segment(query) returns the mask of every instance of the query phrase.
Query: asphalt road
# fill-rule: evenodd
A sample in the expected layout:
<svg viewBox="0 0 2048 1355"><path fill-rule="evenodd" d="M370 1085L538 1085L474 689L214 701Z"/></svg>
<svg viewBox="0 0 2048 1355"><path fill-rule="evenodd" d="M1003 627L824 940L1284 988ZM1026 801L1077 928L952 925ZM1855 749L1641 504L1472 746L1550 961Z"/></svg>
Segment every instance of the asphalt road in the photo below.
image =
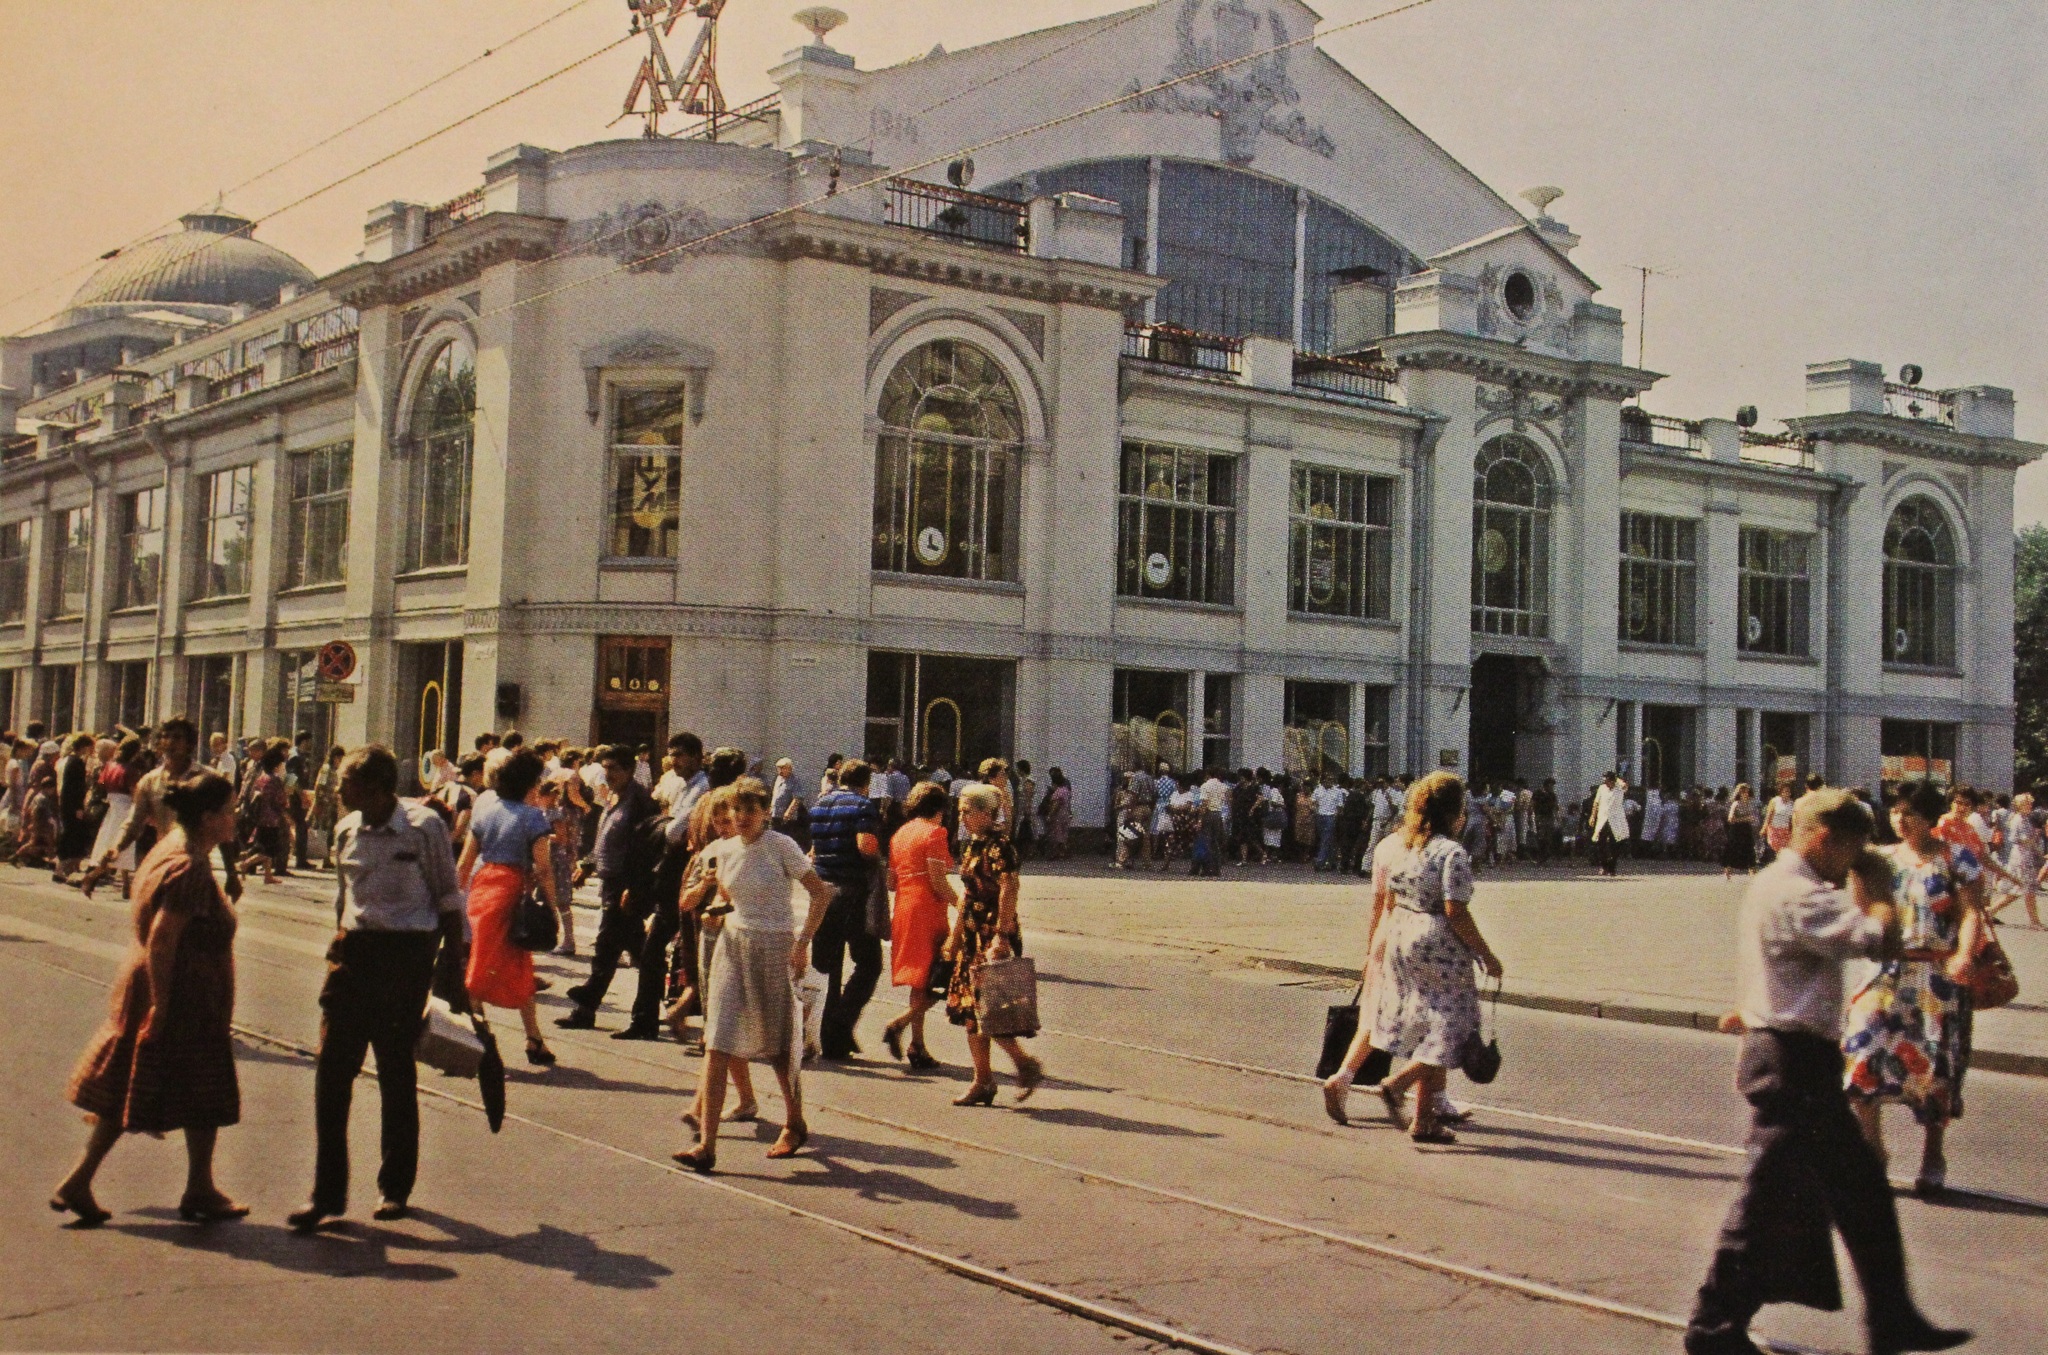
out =
<svg viewBox="0 0 2048 1355"><path fill-rule="evenodd" d="M86 1133L61 1095L71 1064L101 1018L127 934L125 905L0 872L0 1147L17 1166L0 1211L0 1348L59 1350L681 1350L1050 1351L1146 1348L1179 1336L1198 1350L1670 1352L1741 1167L1742 1109L1728 1087L1734 1044L1713 1035L1501 1008L1505 1070L1490 1088L1452 1087L1479 1107L1459 1146L1418 1151L1355 1098L1351 1127L1330 1124L1305 1073L1333 986L1178 948L1078 935L1037 936L1049 1082L1029 1103L963 1111L948 1102L965 1084L963 1040L939 1022L932 1038L946 1071L918 1077L889 1061L874 1032L894 1007L871 1008L864 1060L806 1071L813 1146L793 1163L763 1160L774 1126L735 1126L710 1182L671 1169L680 1112L702 1064L678 1047L559 1032L556 1070L513 1069L512 1121L493 1138L464 1083L424 1074L422 1173L411 1220L374 1224L375 1086L358 1084L355 1219L309 1239L281 1226L310 1187L312 1080L319 956L332 915L310 890L251 888L238 944L243 1124L221 1134L220 1181L257 1208L250 1221L200 1228L175 1219L184 1155L176 1142L124 1141L101 1174L100 1198L117 1216L96 1232L63 1226L42 1204ZM1977 1326L1979 1351L2034 1355L2048 1346L2036 1295L2048 1228L2048 1195L2048 1114L2040 1080L1972 1073L1966 1118L1951 1133L1951 1181L1985 1193L1900 1203L1918 1295L1934 1316ZM1843 1315L1770 1308L1760 1330L1816 1350L1861 1349L1855 1298ZM1894 1159L1915 1160L1909 1123L1894 1125ZM760 1071L764 1115L780 1117L772 1077ZM578 967L548 958L557 995Z"/></svg>

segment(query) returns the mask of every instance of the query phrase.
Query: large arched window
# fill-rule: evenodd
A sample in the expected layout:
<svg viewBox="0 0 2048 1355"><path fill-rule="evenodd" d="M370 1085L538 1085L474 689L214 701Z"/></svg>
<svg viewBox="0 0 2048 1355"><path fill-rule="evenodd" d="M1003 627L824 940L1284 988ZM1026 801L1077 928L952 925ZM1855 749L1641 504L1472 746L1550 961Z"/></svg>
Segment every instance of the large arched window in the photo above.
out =
<svg viewBox="0 0 2048 1355"><path fill-rule="evenodd" d="M1018 576L1016 538L1023 418L1016 390L997 361L983 350L961 341L946 339L923 344L900 360L884 384L879 411L872 567L880 571L976 580L1015 581Z"/></svg>
<svg viewBox="0 0 2048 1355"><path fill-rule="evenodd" d="M1956 550L1953 531L1943 510L1930 497L1918 496L1905 499L1892 511L1884 538L1883 610L1885 621L1884 655L1887 663L1944 668L1955 666L1955 596Z"/></svg>
<svg viewBox="0 0 2048 1355"><path fill-rule="evenodd" d="M1524 437L1504 436L1488 441L1475 458L1472 573L1473 629L1483 633L1544 638L1548 628L1549 524L1553 487L1548 465L1540 449Z"/></svg>
<svg viewBox="0 0 2048 1355"><path fill-rule="evenodd" d="M408 425L414 463L410 499L408 565L416 569L466 564L469 538L475 399L474 359L466 344L452 339L437 350L417 386Z"/></svg>

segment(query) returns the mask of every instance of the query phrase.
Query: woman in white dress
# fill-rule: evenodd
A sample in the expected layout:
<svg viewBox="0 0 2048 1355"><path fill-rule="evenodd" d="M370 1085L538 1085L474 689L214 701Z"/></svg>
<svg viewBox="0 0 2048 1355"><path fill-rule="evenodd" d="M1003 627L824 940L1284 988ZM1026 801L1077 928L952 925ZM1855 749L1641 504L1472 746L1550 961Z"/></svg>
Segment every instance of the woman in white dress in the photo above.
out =
<svg viewBox="0 0 2048 1355"><path fill-rule="evenodd" d="M124 737L111 757L103 759L96 775L97 782L105 797L107 806L89 858L91 864L79 881L82 891L89 897L107 874L117 872L124 887L138 864L133 843L116 853L134 809L134 793L143 773L142 760L143 746L139 736L129 734Z"/></svg>
<svg viewBox="0 0 2048 1355"><path fill-rule="evenodd" d="M1410 1063L1380 1085L1389 1118L1418 1144L1452 1144L1456 1137L1438 1122L1438 1098L1467 1038L1480 1029L1479 998L1472 965L1479 964L1490 978L1500 979L1503 969L1468 911L1473 889L1470 857L1456 837L1465 815L1465 787L1455 774L1439 770L1410 791L1409 808L1401 839L1404 850L1391 862L1383 973L1376 987L1370 1044ZM1408 1088L1418 1088L1412 1125L1404 1107Z"/></svg>
<svg viewBox="0 0 2048 1355"><path fill-rule="evenodd" d="M729 1069L739 1061L766 1061L775 1069L787 1110L784 1129L766 1156L776 1159L794 1156L808 1139L792 1046L797 1032L795 983L809 968L811 942L835 893L792 839L768 829L770 797L764 784L748 776L732 785L730 800L735 835L704 848L707 868L717 873L716 900L705 912L723 919L707 987L705 1027L706 1063L701 1140L695 1148L674 1154L675 1161L702 1174L715 1167L717 1137ZM809 911L801 928L793 921L790 885L801 885L809 897Z"/></svg>

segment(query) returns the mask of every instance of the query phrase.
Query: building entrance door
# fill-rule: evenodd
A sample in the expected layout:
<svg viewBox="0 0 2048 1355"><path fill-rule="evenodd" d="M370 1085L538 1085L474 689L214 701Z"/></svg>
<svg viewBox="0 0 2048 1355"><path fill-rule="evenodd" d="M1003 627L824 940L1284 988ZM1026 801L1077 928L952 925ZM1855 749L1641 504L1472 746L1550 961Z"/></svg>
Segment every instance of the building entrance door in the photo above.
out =
<svg viewBox="0 0 2048 1355"><path fill-rule="evenodd" d="M464 751L460 726L463 643L459 641L399 645L400 698L397 723L397 753L403 790L411 791L426 773L426 754L440 748L454 760Z"/></svg>
<svg viewBox="0 0 2048 1355"><path fill-rule="evenodd" d="M593 737L600 746L618 744L651 749L653 762L658 766L667 740L670 702L671 642L667 637L614 637L600 640L597 689L593 712Z"/></svg>
<svg viewBox="0 0 2048 1355"><path fill-rule="evenodd" d="M1009 661L875 651L869 653L865 756L878 765L895 756L910 765L945 765L958 774L972 774L984 758L1011 756L1016 663Z"/></svg>
<svg viewBox="0 0 2048 1355"><path fill-rule="evenodd" d="M1511 655L1483 654L1473 664L1469 697L1469 785L1496 785L1527 774L1518 767L1517 743L1526 696L1522 661Z"/></svg>

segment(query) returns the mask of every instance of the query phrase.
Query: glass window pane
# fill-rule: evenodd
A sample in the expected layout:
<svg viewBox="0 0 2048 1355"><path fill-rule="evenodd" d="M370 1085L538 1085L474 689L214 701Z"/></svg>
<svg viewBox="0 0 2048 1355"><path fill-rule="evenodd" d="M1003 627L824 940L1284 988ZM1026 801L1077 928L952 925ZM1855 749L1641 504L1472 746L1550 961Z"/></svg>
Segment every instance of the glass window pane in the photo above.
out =
<svg viewBox="0 0 2048 1355"><path fill-rule="evenodd" d="M918 347L900 361L884 384L878 415L886 430L877 438L872 567L883 571L980 580L1015 581L1019 569L1014 546L1020 487L1019 462L1024 425L1016 391L998 362L972 345L944 339Z"/></svg>

